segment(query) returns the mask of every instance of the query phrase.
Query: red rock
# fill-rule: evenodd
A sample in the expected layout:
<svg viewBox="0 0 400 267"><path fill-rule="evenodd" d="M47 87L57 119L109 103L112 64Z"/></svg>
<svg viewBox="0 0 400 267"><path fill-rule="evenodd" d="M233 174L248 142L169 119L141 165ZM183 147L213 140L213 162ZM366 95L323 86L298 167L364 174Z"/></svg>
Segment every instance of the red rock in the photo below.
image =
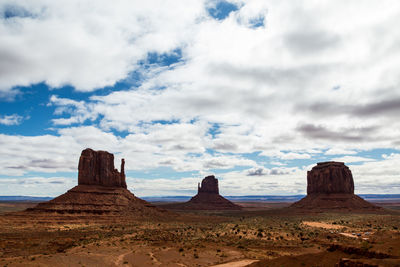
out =
<svg viewBox="0 0 400 267"><path fill-rule="evenodd" d="M219 194L218 179L213 176L208 176L203 179L200 187L200 183L198 186L198 193L193 197L188 202L184 203L165 205L163 207L172 209L191 210L239 210L242 208L223 197Z"/></svg>
<svg viewBox="0 0 400 267"><path fill-rule="evenodd" d="M121 172L114 168L114 155L108 152L104 151L95 151L88 148L83 150L80 157L78 169L78 185L97 185L113 187L120 187L127 188L125 179L124 166L125 162L122 158L121 165Z"/></svg>
<svg viewBox="0 0 400 267"><path fill-rule="evenodd" d="M81 154L78 170L78 185L69 190L65 193L47 202L39 203L36 207L26 210L29 212L40 212L64 214L112 214L136 217L154 217L169 216L170 212L160 209L137 197L128 190L125 180L124 166L125 162L123 158L121 162L121 173L114 168L114 158L113 154L103 151L95 151L91 149L84 149Z"/></svg>
<svg viewBox="0 0 400 267"><path fill-rule="evenodd" d="M335 162L331 161L327 162L317 163L317 166L313 167L312 170L307 172L307 194L313 194L324 193L328 194L337 193L345 193L354 194L354 184L352 174L349 168L342 162Z"/></svg>
<svg viewBox="0 0 400 267"><path fill-rule="evenodd" d="M203 179L200 187L200 183L199 182L198 189L198 193L206 193L219 194L218 179L214 178L216 177L212 175L213 176L208 176Z"/></svg>
<svg viewBox="0 0 400 267"><path fill-rule="evenodd" d="M312 170L307 172L307 196L291 205L290 208L294 208L299 210L315 212L332 211L371 211L382 210L382 209L366 201L360 197L354 194L354 183L351 171L343 162L322 162L313 167Z"/></svg>

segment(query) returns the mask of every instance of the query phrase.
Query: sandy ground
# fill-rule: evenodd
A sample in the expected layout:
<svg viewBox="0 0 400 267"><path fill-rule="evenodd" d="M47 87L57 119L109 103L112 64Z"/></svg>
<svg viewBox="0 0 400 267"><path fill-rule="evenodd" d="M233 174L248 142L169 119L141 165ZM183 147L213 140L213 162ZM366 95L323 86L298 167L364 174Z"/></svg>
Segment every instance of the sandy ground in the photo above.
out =
<svg viewBox="0 0 400 267"><path fill-rule="evenodd" d="M334 266L344 257L390 267L392 263L400 265L400 214L314 214L308 215L287 213L283 210L269 210L230 212L182 212L180 217L166 220L159 218L140 220L136 218L101 216L69 216L52 214L36 215L0 215L0 266L168 266L186 267L231 266L313 266L318 263L323 266ZM366 236L370 240L362 240Z"/></svg>
<svg viewBox="0 0 400 267"><path fill-rule="evenodd" d="M357 238L357 236L350 233L338 233L341 235L352 238Z"/></svg>
<svg viewBox="0 0 400 267"><path fill-rule="evenodd" d="M344 228L344 226L331 224L322 222L315 222L307 221L303 221L302 224L307 226L314 227L322 228L327 229L340 229Z"/></svg>
<svg viewBox="0 0 400 267"><path fill-rule="evenodd" d="M246 259L244 260L243 260L232 262L221 264L210 266L213 267L244 267L255 262L258 262L258 260L252 260Z"/></svg>

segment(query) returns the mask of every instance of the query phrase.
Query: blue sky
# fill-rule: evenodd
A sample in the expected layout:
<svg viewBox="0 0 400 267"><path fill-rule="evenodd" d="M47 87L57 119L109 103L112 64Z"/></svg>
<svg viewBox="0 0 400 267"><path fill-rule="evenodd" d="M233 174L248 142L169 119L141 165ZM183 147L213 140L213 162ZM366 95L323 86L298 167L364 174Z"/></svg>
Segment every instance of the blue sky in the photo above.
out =
<svg viewBox="0 0 400 267"><path fill-rule="evenodd" d="M128 187L138 196L175 195L192 195L204 175L215 174L220 180L220 191L226 195L285 195L306 193L306 172L318 162L332 160L343 161L352 169L357 193L400 193L400 123L397 118L400 113L399 64L400 55L398 30L400 7L396 1L369 1L361 6L355 1L341 1L312 3L308 1L215 1L189 0L183 5L173 1L118 1L114 4L103 1L17 1L5 0L0 6L0 195L57 196L77 184L77 166L80 152L87 147L114 153L117 167L122 157L126 159Z"/></svg>

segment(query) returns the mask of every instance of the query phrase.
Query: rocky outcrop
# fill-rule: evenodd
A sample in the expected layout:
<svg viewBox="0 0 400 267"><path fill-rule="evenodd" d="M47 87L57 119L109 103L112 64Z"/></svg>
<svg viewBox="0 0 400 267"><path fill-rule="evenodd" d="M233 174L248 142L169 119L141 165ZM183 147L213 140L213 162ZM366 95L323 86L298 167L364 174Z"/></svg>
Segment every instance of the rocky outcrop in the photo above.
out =
<svg viewBox="0 0 400 267"><path fill-rule="evenodd" d="M382 209L366 201L360 197L354 194L354 183L351 171L343 162L331 162L323 162L319 163L307 172L307 196L299 201L292 204L290 208L293 208L306 211L319 212L334 210L335 211L374 211Z"/></svg>
<svg viewBox="0 0 400 267"><path fill-rule="evenodd" d="M327 162L317 163L317 166L313 167L312 170L307 172L307 194L317 194L321 193L328 194L338 194L342 193L347 194L354 194L354 184L352 174L349 168L342 162L335 162L331 161Z"/></svg>
<svg viewBox="0 0 400 267"><path fill-rule="evenodd" d="M204 178L201 183L198 184L198 193L187 202L185 203L171 204L163 206L163 207L171 209L192 210L239 210L242 208L223 197L219 193L218 180L212 175Z"/></svg>
<svg viewBox="0 0 400 267"><path fill-rule="evenodd" d="M78 185L52 200L47 202L39 203L36 207L27 210L30 212L42 212L64 214L111 214L138 217L155 217L166 216L170 213L158 208L135 196L128 189L125 181L124 166L125 162L122 158L121 165L121 173L114 168L114 158L113 154L103 151L95 151L91 149L86 149L82 151L78 168Z"/></svg>
<svg viewBox="0 0 400 267"><path fill-rule="evenodd" d="M83 150L80 157L78 168L78 185L96 185L112 187L118 187L127 188L125 179L124 166L125 162L123 158L121 161L121 172L114 168L114 155L108 152L104 151L95 151L89 148Z"/></svg>
<svg viewBox="0 0 400 267"><path fill-rule="evenodd" d="M198 194L202 193L219 194L218 179L214 178L216 177L212 175L213 176L208 176L203 179L200 187L200 182L198 185Z"/></svg>

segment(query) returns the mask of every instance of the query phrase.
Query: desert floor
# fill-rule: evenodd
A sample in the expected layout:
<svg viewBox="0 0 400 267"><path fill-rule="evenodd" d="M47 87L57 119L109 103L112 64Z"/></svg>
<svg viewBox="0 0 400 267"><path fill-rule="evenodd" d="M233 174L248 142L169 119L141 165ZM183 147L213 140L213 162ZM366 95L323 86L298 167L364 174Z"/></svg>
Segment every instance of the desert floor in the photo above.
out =
<svg viewBox="0 0 400 267"><path fill-rule="evenodd" d="M222 266L334 266L340 262L343 267L355 262L379 266L400 266L400 215L398 203L381 203L390 212L377 214L332 213L316 214L303 214L290 212L284 208L288 203L237 203L246 207L243 211L224 212L220 211L175 212L167 218L137 218L125 216L105 215L28 214L23 212L5 213L24 209L35 203L0 203L0 266Z"/></svg>

